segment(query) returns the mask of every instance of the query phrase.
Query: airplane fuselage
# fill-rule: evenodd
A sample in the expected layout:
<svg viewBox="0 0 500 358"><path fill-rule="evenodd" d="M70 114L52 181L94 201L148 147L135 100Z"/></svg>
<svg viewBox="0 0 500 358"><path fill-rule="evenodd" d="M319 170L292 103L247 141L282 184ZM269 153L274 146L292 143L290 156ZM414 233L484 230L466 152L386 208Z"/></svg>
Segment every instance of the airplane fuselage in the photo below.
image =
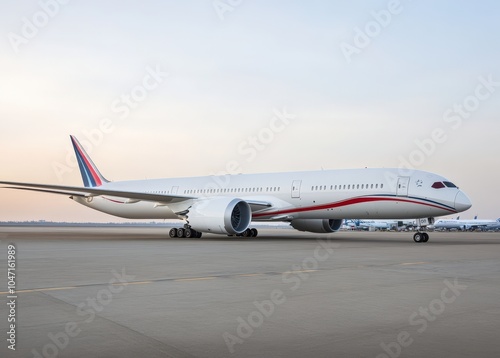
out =
<svg viewBox="0 0 500 358"><path fill-rule="evenodd" d="M458 212L471 203L458 188L432 189L432 183L446 181L442 176L422 171L414 171L409 175L399 175L399 169L378 169L326 170L322 171L257 174L248 174L148 180L113 182L103 184L102 189L139 192L169 195L179 195L195 197L199 200L221 197L231 197L245 200L262 201L273 203L271 208L253 212L252 221L288 221L296 219L407 219L440 216ZM178 213L184 206L189 207L189 201L183 202L182 206L172 204L166 205L149 201L131 200L103 195L85 198L73 197L75 201L91 208L116 216L133 219L179 219Z"/></svg>

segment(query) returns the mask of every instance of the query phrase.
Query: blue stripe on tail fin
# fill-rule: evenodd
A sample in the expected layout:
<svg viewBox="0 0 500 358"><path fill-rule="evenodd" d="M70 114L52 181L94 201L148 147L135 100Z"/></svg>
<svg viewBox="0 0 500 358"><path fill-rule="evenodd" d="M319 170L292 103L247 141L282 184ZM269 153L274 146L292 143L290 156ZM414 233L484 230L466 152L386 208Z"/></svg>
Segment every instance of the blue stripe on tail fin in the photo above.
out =
<svg viewBox="0 0 500 358"><path fill-rule="evenodd" d="M109 181L104 178L95 165L89 156L86 152L83 147L75 137L71 135L70 137L74 148L77 160L79 166L83 181L85 187L97 187Z"/></svg>

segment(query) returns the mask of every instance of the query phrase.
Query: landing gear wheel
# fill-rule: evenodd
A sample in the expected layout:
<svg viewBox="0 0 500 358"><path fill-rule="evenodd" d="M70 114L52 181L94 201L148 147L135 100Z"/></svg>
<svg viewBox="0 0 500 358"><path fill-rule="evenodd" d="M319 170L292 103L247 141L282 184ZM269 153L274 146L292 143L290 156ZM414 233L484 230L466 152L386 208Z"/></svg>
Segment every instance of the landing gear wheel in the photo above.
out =
<svg viewBox="0 0 500 358"><path fill-rule="evenodd" d="M169 232L169 236L172 238L200 238L202 237L202 233L195 230L189 227L184 226L183 228L172 228Z"/></svg>
<svg viewBox="0 0 500 358"><path fill-rule="evenodd" d="M258 233L257 229L253 228L249 230L251 230L251 236L253 237L257 237Z"/></svg>
<svg viewBox="0 0 500 358"><path fill-rule="evenodd" d="M422 242L426 243L424 242L428 242L429 238L429 235L426 233L422 233L423 238L422 241Z"/></svg>
<svg viewBox="0 0 500 358"><path fill-rule="evenodd" d="M249 230L248 227L241 235L244 237L250 237L252 236L252 232L250 228Z"/></svg>
<svg viewBox="0 0 500 358"><path fill-rule="evenodd" d="M413 238L416 243L424 242L423 241L423 234L418 232L414 234Z"/></svg>

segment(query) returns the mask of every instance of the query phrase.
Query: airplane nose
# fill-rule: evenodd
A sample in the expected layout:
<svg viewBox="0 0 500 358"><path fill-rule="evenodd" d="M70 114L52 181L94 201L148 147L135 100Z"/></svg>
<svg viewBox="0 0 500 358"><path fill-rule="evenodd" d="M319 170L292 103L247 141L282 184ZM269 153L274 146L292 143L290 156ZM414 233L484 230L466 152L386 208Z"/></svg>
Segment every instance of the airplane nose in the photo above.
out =
<svg viewBox="0 0 500 358"><path fill-rule="evenodd" d="M470 200L467 196L466 194L461 191L459 191L456 196L455 201L455 209L459 212L465 211L469 209L472 205L471 201Z"/></svg>

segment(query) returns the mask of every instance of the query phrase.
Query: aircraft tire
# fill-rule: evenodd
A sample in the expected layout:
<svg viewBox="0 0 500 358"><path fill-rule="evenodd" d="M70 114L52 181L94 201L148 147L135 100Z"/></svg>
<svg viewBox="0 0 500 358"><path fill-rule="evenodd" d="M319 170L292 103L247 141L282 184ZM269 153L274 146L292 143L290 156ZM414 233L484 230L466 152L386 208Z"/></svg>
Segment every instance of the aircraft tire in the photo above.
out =
<svg viewBox="0 0 500 358"><path fill-rule="evenodd" d="M192 229L185 229L184 232L184 237L186 238L190 238L194 236L194 233Z"/></svg>
<svg viewBox="0 0 500 358"><path fill-rule="evenodd" d="M251 231L251 237L257 237L258 235L258 230L254 228L250 229Z"/></svg>
<svg viewBox="0 0 500 358"><path fill-rule="evenodd" d="M182 238L185 237L185 230L182 228L178 228L177 231L177 236L178 238Z"/></svg>
<svg viewBox="0 0 500 358"><path fill-rule="evenodd" d="M176 228L172 228L169 232L170 239L171 238L175 238L177 235L177 230Z"/></svg>
<svg viewBox="0 0 500 358"><path fill-rule="evenodd" d="M418 232L414 234L413 238L416 243L420 243L424 241L423 240L422 233L418 233Z"/></svg>
<svg viewBox="0 0 500 358"><path fill-rule="evenodd" d="M429 238L429 234L425 233L422 233L422 242L428 242Z"/></svg>
<svg viewBox="0 0 500 358"><path fill-rule="evenodd" d="M251 230L247 228L241 235L244 237L251 237L252 235L252 234Z"/></svg>

